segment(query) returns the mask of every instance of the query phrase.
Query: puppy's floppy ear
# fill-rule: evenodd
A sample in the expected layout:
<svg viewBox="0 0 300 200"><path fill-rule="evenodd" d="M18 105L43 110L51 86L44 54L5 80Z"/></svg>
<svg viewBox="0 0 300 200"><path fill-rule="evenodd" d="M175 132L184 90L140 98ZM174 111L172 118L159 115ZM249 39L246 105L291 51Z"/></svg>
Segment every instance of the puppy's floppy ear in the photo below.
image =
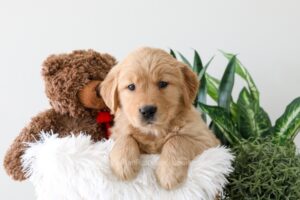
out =
<svg viewBox="0 0 300 200"><path fill-rule="evenodd" d="M119 70L117 66L114 66L107 75L103 82L101 83L99 87L100 91L100 94L107 107L110 108L112 114L114 114L119 106L118 87L118 82Z"/></svg>
<svg viewBox="0 0 300 200"><path fill-rule="evenodd" d="M178 61L179 65L180 68L183 75L184 80L183 91L183 96L184 104L188 106L190 106L194 101L196 97L199 87L199 82L196 74L186 65Z"/></svg>

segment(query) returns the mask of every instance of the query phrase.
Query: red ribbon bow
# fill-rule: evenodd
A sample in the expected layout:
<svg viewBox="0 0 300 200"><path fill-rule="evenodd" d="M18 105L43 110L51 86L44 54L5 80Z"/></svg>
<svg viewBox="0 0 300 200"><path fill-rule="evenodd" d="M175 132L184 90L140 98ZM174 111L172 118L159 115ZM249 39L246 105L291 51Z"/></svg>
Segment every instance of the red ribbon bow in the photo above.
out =
<svg viewBox="0 0 300 200"><path fill-rule="evenodd" d="M109 138L111 134L109 128L110 130L111 125L110 125L113 119L111 114L109 114L111 113L106 111L102 111L98 113L96 121L100 124L104 124L105 126L105 138L107 139Z"/></svg>

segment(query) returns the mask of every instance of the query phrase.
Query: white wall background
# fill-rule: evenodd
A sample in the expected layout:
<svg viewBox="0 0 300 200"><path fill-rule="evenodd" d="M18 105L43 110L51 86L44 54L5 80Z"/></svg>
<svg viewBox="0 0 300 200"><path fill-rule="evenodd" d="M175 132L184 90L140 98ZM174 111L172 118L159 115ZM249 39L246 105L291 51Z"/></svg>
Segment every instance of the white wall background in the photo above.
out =
<svg viewBox="0 0 300 200"><path fill-rule="evenodd" d="M137 47L147 45L166 49L170 47L179 50L185 54L192 56L192 48L198 49L206 62L215 53L217 57L209 70L212 74L219 75L223 72L226 61L216 50L221 49L231 52L239 53L239 57L252 74L261 92L261 103L270 114L273 121L282 113L286 105L295 97L300 95L300 0L225 0L187 0L183 1L175 0L111 0L107 1L93 0L51 0L45 1L35 0L0 0L0 97L0 158L2 162L5 151L14 138L18 135L20 130L30 119L34 115L48 107L48 103L43 91L43 83L40 76L40 66L42 62L49 54L54 53L68 52L75 49L84 49L91 48L103 52L108 52L121 59L130 51ZM9 179L1 166L0 171L0 199L34 199L33 188L28 182L17 183ZM300 146L300 136L295 140Z"/></svg>

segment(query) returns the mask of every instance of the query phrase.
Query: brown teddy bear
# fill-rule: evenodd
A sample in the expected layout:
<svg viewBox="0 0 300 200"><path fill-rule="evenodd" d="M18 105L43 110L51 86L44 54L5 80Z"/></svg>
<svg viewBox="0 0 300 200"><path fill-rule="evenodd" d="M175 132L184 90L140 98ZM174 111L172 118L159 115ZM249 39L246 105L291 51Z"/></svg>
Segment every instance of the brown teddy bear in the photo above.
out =
<svg viewBox="0 0 300 200"><path fill-rule="evenodd" d="M39 139L39 135L41 131L52 131L62 137L72 134L77 134L81 132L91 135L91 138L95 141L101 140L105 135L106 128L97 123L96 119L99 111L108 111L102 99L97 92L98 86L112 67L116 62L115 58L107 54L101 54L92 50L79 50L68 54L53 55L47 58L42 67L42 73L45 83L45 88L46 94L50 101L52 108L40 113L32 119L28 126L23 129L18 137L14 141L7 152L4 159L4 166L8 174L14 179L19 181L27 179L22 169L21 158L26 147L26 142L33 142Z"/></svg>

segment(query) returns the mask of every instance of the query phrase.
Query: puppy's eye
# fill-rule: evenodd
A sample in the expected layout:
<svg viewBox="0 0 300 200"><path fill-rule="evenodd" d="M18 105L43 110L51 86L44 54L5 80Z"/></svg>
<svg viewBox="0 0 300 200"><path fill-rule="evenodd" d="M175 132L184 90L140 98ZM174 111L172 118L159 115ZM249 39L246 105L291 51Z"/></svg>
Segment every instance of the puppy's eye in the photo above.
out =
<svg viewBox="0 0 300 200"><path fill-rule="evenodd" d="M158 86L160 89L165 88L168 86L168 83L164 81L159 81Z"/></svg>
<svg viewBox="0 0 300 200"><path fill-rule="evenodd" d="M130 91L134 91L135 89L135 85L134 84L130 84L129 86L128 84L128 88Z"/></svg>

